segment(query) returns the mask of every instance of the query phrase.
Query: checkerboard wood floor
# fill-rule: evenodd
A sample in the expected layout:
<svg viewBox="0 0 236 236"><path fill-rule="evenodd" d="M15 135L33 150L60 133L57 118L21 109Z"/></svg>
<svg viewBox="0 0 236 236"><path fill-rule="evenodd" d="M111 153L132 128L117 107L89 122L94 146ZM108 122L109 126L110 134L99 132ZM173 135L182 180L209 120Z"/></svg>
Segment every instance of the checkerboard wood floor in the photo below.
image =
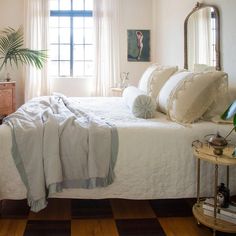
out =
<svg viewBox="0 0 236 236"><path fill-rule="evenodd" d="M25 200L11 201L2 201L0 225L0 236L212 236L212 231L204 226L197 226L195 219L193 218L191 209L195 199L163 200L139 200L141 201L133 200L114 199L106 200L81 200L59 199L50 199L47 208L38 213L30 212ZM217 236L235 235L217 232Z"/></svg>

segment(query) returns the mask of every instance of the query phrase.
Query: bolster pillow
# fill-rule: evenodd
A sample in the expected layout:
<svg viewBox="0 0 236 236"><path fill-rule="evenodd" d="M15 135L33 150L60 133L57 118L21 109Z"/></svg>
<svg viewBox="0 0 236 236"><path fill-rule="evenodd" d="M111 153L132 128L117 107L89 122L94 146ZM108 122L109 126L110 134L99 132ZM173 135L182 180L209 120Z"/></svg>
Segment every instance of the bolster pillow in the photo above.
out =
<svg viewBox="0 0 236 236"><path fill-rule="evenodd" d="M126 104L132 112L133 113L135 117L141 118L145 118L145 119L154 117L156 109L156 104L154 100L149 96L146 95L145 92L133 86L128 86L123 92L123 98Z"/></svg>

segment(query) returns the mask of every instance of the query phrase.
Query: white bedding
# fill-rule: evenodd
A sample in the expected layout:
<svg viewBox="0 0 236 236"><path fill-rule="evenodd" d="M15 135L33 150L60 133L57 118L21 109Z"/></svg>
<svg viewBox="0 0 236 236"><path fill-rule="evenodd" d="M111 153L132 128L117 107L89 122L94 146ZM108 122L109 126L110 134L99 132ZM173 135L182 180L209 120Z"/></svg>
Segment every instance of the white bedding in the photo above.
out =
<svg viewBox="0 0 236 236"><path fill-rule="evenodd" d="M165 115L157 112L155 118L146 120L134 117L121 98L70 98L85 110L91 112L98 114L103 117L112 120L117 127L119 138L119 150L115 170L115 182L106 188L86 189L68 189L54 195L54 197L73 198L88 198L92 199L107 198L146 199L175 198L196 197L196 161L192 153L191 144L193 140L202 139L206 134L210 134L219 131L223 136L231 129L231 125L223 125L200 121L198 123L186 126L169 121ZM22 199L26 197L26 191L17 171L11 155L11 131L9 127L5 125L0 125L0 199ZM202 178L201 193L206 196L212 194L213 190L213 184L214 166L206 163L202 167ZM230 190L233 195L236 191L235 177L236 171L232 169L230 175ZM231 137L235 144L236 135L232 133ZM225 173L225 168L220 168L220 175L223 176L221 172ZM224 178L218 181L226 181Z"/></svg>

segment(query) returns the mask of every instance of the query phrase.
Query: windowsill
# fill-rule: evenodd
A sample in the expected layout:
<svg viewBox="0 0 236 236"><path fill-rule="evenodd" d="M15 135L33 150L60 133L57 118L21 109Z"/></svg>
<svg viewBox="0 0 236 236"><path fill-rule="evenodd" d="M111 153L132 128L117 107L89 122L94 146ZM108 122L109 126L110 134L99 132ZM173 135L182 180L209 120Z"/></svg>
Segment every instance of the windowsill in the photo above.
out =
<svg viewBox="0 0 236 236"><path fill-rule="evenodd" d="M80 76L82 77L48 77L51 79L60 79L75 80L90 80L96 78L93 76L82 76L84 77Z"/></svg>

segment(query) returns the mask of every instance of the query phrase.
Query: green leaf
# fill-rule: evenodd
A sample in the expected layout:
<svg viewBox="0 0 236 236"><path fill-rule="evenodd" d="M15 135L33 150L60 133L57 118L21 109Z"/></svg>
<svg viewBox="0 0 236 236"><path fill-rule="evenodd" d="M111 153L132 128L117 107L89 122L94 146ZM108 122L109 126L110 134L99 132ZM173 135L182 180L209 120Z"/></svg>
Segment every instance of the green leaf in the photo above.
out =
<svg viewBox="0 0 236 236"><path fill-rule="evenodd" d="M22 49L24 40L23 35L23 29L21 26L18 30L14 30L13 28L8 27L0 32L0 58L3 60L1 65L0 66L0 70L9 63L12 67L13 66L13 62L18 68L19 61L21 64L26 64L34 66L39 69L40 69L44 66L43 65L47 58L47 52L44 50L32 50L27 48L23 48Z"/></svg>
<svg viewBox="0 0 236 236"><path fill-rule="evenodd" d="M233 122L235 129L236 132L236 114L235 113L233 120Z"/></svg>
<svg viewBox="0 0 236 236"><path fill-rule="evenodd" d="M223 114L221 117L222 119L227 120L225 119L230 119L232 117L236 114L236 101L234 101L227 109Z"/></svg>
<svg viewBox="0 0 236 236"><path fill-rule="evenodd" d="M235 158L236 154L236 148L235 148L232 154L232 156L234 156Z"/></svg>

